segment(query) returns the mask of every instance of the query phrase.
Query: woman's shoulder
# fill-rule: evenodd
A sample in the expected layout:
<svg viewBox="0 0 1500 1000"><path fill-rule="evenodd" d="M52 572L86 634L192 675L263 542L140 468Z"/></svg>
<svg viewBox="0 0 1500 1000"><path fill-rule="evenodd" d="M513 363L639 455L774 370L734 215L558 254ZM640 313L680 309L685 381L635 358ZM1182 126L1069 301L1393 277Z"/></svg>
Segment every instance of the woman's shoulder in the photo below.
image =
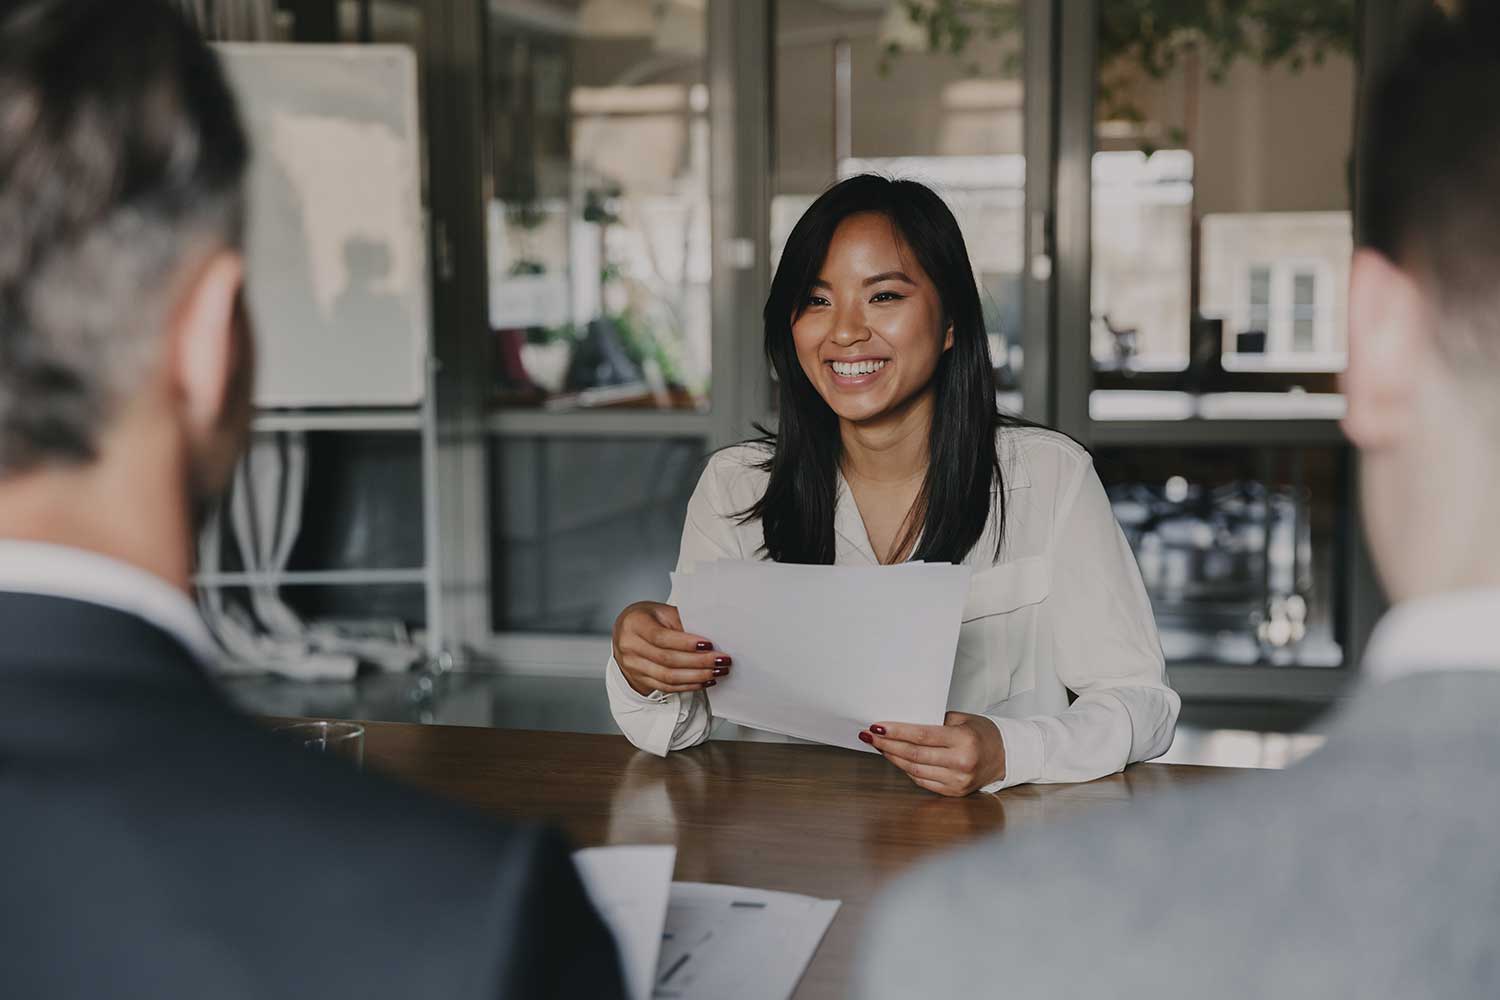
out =
<svg viewBox="0 0 1500 1000"><path fill-rule="evenodd" d="M1020 480L1019 485L1037 485L1070 481L1077 475L1080 468L1092 464L1092 457L1088 450L1066 434L1038 425L1009 425L997 429L997 450L1007 477Z"/></svg>
<svg viewBox="0 0 1500 1000"><path fill-rule="evenodd" d="M699 485L700 491L707 489L715 496L722 498L741 509L756 501L764 491L769 474L764 467L775 451L769 443L752 440L720 449L710 455Z"/></svg>
<svg viewBox="0 0 1500 1000"><path fill-rule="evenodd" d="M706 470L719 480L751 477L764 480L768 474L764 466L774 454L774 446L767 441L753 440L721 448L710 455Z"/></svg>
<svg viewBox="0 0 1500 1000"><path fill-rule="evenodd" d="M775 452L774 442L761 439L753 439L718 449L710 456L710 466L729 468L759 469Z"/></svg>

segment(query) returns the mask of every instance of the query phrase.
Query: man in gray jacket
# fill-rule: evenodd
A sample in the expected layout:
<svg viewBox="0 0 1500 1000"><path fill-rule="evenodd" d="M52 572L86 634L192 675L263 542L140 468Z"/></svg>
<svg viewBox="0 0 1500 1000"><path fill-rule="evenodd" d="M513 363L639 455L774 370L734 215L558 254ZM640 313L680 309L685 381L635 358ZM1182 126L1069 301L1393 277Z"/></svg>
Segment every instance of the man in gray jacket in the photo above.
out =
<svg viewBox="0 0 1500 1000"><path fill-rule="evenodd" d="M1500 598L1500 102L1500 15L1477 3L1464 19L1427 21L1374 96L1363 135L1367 213L1350 280L1347 436L1360 448L1366 529L1393 609L1373 635L1358 691L1331 724L1325 748L1284 773L1255 776L1039 837L984 842L919 869L881 897L869 927L860 971L861 995L879 998L986 996L1167 997L1401 997L1500 996Z"/></svg>

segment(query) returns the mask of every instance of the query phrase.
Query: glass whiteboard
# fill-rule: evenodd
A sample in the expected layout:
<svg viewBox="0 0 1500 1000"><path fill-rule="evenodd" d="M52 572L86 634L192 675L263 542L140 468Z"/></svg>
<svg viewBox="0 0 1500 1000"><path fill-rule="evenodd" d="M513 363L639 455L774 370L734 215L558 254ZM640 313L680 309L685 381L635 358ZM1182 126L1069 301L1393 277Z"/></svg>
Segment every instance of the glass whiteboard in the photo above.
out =
<svg viewBox="0 0 1500 1000"><path fill-rule="evenodd" d="M254 151L249 187L248 294L258 342L257 406L270 408L412 406L424 396L429 321L427 244L421 200L421 157L416 58L409 49L399 46L228 44L216 46L239 98Z"/></svg>

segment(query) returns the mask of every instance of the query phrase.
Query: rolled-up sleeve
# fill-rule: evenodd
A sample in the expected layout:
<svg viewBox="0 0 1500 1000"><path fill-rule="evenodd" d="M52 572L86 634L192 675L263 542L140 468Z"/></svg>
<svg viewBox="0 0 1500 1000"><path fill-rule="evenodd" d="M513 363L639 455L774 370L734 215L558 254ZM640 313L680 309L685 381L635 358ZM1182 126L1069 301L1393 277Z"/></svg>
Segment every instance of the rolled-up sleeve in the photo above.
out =
<svg viewBox="0 0 1500 1000"><path fill-rule="evenodd" d="M1163 655L1150 604L1133 554L1114 518L1107 496L1090 460L1082 460L1072 484L1061 492L1051 545L1052 585L1044 607L1045 623L1059 680L1077 699L1062 713L1018 718L985 713L999 727L1006 753L1006 776L983 790L991 791L1025 783L1081 782L1114 773L1131 763L1159 756L1171 745L1181 698L1168 686Z"/></svg>
<svg viewBox="0 0 1500 1000"><path fill-rule="evenodd" d="M713 722L707 696L702 692L642 695L630 686L612 655L605 665L605 684L613 719L630 742L638 748L662 757L669 752L697 745L707 739ZM732 468L733 459L722 452L710 460L688 504L676 571L687 572L699 563L742 558L734 531L733 511L727 509L718 478ZM668 604L675 604L675 594L668 596Z"/></svg>

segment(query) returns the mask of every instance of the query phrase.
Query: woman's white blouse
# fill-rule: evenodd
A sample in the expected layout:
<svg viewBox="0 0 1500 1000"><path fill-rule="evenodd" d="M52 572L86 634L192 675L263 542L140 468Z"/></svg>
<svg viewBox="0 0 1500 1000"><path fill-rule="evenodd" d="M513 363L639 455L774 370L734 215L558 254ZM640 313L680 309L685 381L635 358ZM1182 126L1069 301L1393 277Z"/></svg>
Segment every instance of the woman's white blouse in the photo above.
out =
<svg viewBox="0 0 1500 1000"><path fill-rule="evenodd" d="M1087 452L1065 436L1043 429L1005 428L998 432L1004 479L1005 544L996 559L995 520L965 560L973 570L952 676L948 709L988 716L1000 728L1006 755L1006 774L984 792L1030 782L1076 782L1094 779L1164 753L1172 739L1181 699L1168 686L1160 643L1142 579ZM751 506L763 493L768 474L754 467L766 456L762 447L742 444L713 456L689 501L679 556L679 568L717 559L765 559L760 522L739 523L734 514ZM715 725L706 692L643 696L631 689L611 657L606 668L606 685L615 721L635 746L658 755L702 743ZM854 500L841 475L835 514L837 564L878 564Z"/></svg>

